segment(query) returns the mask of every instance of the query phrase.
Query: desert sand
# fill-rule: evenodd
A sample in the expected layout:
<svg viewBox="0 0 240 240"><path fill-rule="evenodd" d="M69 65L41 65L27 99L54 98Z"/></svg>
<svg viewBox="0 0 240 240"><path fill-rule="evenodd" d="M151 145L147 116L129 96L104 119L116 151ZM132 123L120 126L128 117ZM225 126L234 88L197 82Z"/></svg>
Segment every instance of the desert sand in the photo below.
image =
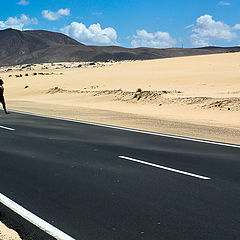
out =
<svg viewBox="0 0 240 240"><path fill-rule="evenodd" d="M0 221L0 240L21 240L18 234L14 231L8 228L3 224Z"/></svg>
<svg viewBox="0 0 240 240"><path fill-rule="evenodd" d="M6 97L9 108L13 109L33 112L47 115L51 115L103 123L152 131L186 136L231 143L240 144L240 53L221 54L173 58L154 60L123 62L93 63L53 63L7 67L0 68L0 76L5 81Z"/></svg>
<svg viewBox="0 0 240 240"><path fill-rule="evenodd" d="M223 54L141 61L127 62L89 63L60 63L14 66L0 68L0 76L5 82L5 91L8 107L12 109L47 115L90 121L152 131L211 140L236 144L240 144L240 53ZM10 238L6 237L9 233L5 226L0 223L0 239L20 239L10 230Z"/></svg>

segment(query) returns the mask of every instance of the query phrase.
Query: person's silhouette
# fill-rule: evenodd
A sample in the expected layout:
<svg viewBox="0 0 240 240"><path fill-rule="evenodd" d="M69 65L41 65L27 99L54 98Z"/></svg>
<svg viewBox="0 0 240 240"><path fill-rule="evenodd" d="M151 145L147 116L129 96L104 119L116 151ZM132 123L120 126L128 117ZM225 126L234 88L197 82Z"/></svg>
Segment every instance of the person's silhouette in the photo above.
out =
<svg viewBox="0 0 240 240"><path fill-rule="evenodd" d="M0 103L1 103L6 114L8 114L8 112L6 108L6 105L5 100L3 95L4 93L4 87L2 86L4 83L2 79L0 79Z"/></svg>

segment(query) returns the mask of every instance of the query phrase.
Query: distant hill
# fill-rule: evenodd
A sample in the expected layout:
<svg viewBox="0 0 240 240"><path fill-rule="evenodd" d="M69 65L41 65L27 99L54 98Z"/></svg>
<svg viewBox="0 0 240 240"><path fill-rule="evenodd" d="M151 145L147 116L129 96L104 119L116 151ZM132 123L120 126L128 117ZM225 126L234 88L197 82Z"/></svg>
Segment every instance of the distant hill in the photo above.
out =
<svg viewBox="0 0 240 240"><path fill-rule="evenodd" d="M4 30L0 30L0 66L32 63L55 62L80 61L106 61L110 59L117 60L138 60L155 59L173 57L187 56L209 54L233 52L240 52L240 47L223 48L217 47L193 48L171 48L167 49L147 48L126 48L115 46L87 46L63 34L52 32L39 30L29 31L20 31L12 29L8 29Z"/></svg>

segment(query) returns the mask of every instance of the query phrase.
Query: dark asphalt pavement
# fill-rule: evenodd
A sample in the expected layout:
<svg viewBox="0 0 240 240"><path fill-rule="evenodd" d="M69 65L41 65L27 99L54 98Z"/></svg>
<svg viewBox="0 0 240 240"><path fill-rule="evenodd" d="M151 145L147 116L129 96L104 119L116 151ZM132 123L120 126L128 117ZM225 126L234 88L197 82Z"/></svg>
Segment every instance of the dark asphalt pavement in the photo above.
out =
<svg viewBox="0 0 240 240"><path fill-rule="evenodd" d="M6 116L0 111L0 125L15 129L15 132L0 128L0 192L30 211L76 239L85 240L136 240L140 239L153 240L221 240L240 239L240 148L236 148L151 135L71 122L67 121L13 113ZM119 158L120 155L212 178L209 180L204 180L164 170Z"/></svg>

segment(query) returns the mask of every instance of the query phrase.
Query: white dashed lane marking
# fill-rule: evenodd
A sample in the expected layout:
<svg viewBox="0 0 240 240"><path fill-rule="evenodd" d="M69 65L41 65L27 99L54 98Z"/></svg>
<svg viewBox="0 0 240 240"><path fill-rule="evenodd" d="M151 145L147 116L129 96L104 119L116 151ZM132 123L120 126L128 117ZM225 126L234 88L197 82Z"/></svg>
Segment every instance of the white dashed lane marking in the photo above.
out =
<svg viewBox="0 0 240 240"><path fill-rule="evenodd" d="M146 165L153 167L154 167L162 169L173 172L180 174L181 174L197 178L204 180L210 180L210 178L208 177L202 176L197 174L186 172L181 170L173 169L175 168L170 168L168 167L155 164L140 160L125 156L119 156L119 158L134 162L135 162Z"/></svg>
<svg viewBox="0 0 240 240"><path fill-rule="evenodd" d="M15 131L15 129L4 126L0 125L0 128L3 129L11 131Z"/></svg>

